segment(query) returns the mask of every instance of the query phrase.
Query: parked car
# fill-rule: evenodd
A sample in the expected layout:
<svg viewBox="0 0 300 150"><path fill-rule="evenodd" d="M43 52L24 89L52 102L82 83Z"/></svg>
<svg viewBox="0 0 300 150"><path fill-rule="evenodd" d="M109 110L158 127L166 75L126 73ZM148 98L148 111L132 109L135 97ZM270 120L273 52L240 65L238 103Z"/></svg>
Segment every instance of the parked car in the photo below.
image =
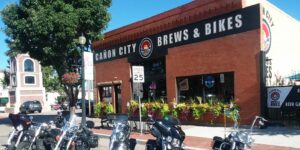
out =
<svg viewBox="0 0 300 150"><path fill-rule="evenodd" d="M32 113L36 111L38 111L40 114L42 111L42 106L40 102L36 100L34 101L27 101L23 103L20 107L20 113L27 113L25 114L29 113Z"/></svg>
<svg viewBox="0 0 300 150"><path fill-rule="evenodd" d="M51 109L53 110L57 110L61 109L61 104L55 103L51 105Z"/></svg>

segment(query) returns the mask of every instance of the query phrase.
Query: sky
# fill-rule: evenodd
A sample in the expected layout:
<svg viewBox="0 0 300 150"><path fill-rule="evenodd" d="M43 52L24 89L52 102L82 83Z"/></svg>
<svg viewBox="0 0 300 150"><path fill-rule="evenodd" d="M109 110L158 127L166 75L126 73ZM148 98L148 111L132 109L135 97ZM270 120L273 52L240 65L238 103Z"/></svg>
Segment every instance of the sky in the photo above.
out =
<svg viewBox="0 0 300 150"><path fill-rule="evenodd" d="M193 0L113 0L112 5L109 9L112 18L108 24L106 31L110 31L132 23L142 20L163 12L179 6L188 3ZM300 22L300 13L299 9L300 4L300 0L268 0L273 4ZM6 36L4 32L0 30L0 70L5 69L8 65L7 63L8 57L4 55L8 48L5 42ZM20 0L0 0L0 9L1 11L7 4L16 3ZM5 28L5 26L0 18L0 29Z"/></svg>

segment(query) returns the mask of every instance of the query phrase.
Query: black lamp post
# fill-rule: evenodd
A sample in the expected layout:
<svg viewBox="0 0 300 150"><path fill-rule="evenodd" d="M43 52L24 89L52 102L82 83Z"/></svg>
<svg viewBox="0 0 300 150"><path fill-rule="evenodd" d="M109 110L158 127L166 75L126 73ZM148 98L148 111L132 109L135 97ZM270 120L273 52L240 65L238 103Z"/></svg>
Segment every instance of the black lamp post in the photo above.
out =
<svg viewBox="0 0 300 150"><path fill-rule="evenodd" d="M79 38L79 42L81 50L82 56L82 63L81 61L82 65L81 75L82 81L82 91L81 95L82 99L82 115L81 126L85 126L86 124L86 113L85 98L85 84L84 69L84 46L86 42L86 38L83 35L83 33Z"/></svg>

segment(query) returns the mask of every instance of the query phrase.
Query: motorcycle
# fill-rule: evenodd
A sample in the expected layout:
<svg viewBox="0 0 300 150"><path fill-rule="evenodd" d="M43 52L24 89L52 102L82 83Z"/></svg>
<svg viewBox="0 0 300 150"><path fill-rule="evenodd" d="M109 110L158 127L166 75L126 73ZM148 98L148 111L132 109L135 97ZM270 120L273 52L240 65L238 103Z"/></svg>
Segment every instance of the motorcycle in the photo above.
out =
<svg viewBox="0 0 300 150"><path fill-rule="evenodd" d="M23 139L16 148L16 150L30 150L34 149L41 150L46 150L44 143L45 139L43 139L47 136L47 132L48 132L50 128L50 124L53 122L51 120L49 124L45 123L40 123L42 124L37 123L33 123L33 125L29 128L29 132L25 132L27 133L23 135L24 137ZM47 149L48 150L49 150L49 148ZM24 136L25 135L27 136Z"/></svg>
<svg viewBox="0 0 300 150"><path fill-rule="evenodd" d="M250 132L242 131L238 129L237 121L237 117L234 118L234 131L231 132L228 136L224 138L216 136L214 137L212 143L211 143L213 150L240 150L251 149L251 146L254 141L253 137L252 139L252 134L253 128L257 121L258 119L259 125L260 126L264 126L264 123L268 121L264 118L260 116L256 116L253 121L251 125Z"/></svg>
<svg viewBox="0 0 300 150"><path fill-rule="evenodd" d="M58 110L56 119L55 124L57 128L62 128L64 125L66 121L66 120L63 116L61 111L59 111Z"/></svg>
<svg viewBox="0 0 300 150"><path fill-rule="evenodd" d="M150 150L154 149L169 150L169 149L176 150L181 150L183 146L183 142L185 138L185 134L183 130L181 129L179 120L176 119L171 117L164 117L166 118L160 121L154 121L151 115L149 115L148 118L149 118L147 122L151 134L155 137L156 137L156 144L155 146L149 145L145 145L147 146L146 149Z"/></svg>
<svg viewBox="0 0 300 150"><path fill-rule="evenodd" d="M13 126L13 130L14 131L10 132L7 142L7 143L5 146L7 150L15 150L20 143L21 142L28 139L28 133L29 129L32 125L32 117L27 115L15 114L9 114L9 118L11 121Z"/></svg>
<svg viewBox="0 0 300 150"><path fill-rule="evenodd" d="M89 150L90 148L94 148L98 146L98 137L92 133L93 132L86 128L93 128L93 123L90 123L93 121L87 121L87 127L83 126L85 127L80 126L80 127L75 124L75 120L76 116L72 117L71 117L69 122L65 122L65 123L61 130L61 136L56 136L55 140L56 138L57 143L54 149L55 150L70 150L68 149L75 150Z"/></svg>
<svg viewBox="0 0 300 150"><path fill-rule="evenodd" d="M117 114L112 116L113 122L113 129L111 137L110 135L109 150L129 150L130 148L130 142L129 138L131 130L128 121L128 115L124 114Z"/></svg>

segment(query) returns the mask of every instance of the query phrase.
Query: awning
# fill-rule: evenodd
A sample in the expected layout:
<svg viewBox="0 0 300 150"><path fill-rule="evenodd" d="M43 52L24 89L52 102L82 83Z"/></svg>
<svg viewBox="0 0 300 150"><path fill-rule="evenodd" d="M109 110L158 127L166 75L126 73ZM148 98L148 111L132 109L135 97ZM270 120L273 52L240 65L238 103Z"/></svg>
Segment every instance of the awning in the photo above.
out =
<svg viewBox="0 0 300 150"><path fill-rule="evenodd" d="M96 84L99 86L109 86L118 84L122 84L122 80L117 80L113 81L101 82L99 82Z"/></svg>
<svg viewBox="0 0 300 150"><path fill-rule="evenodd" d="M9 99L7 97L3 97L1 98L0 99L0 104L6 105L8 103Z"/></svg>
<svg viewBox="0 0 300 150"><path fill-rule="evenodd" d="M293 75L287 77L287 78L296 80L300 80L300 73Z"/></svg>

